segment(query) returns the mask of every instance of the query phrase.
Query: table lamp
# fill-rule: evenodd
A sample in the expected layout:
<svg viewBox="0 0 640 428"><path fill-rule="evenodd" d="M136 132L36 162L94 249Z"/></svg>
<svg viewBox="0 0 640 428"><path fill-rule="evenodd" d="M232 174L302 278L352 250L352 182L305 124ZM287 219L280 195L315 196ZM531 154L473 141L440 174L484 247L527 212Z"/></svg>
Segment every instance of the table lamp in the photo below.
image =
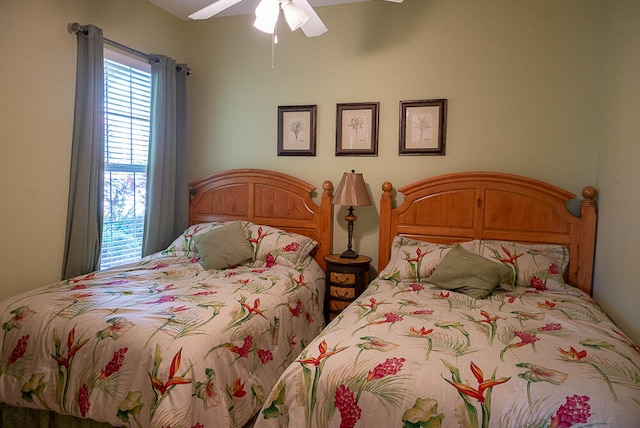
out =
<svg viewBox="0 0 640 428"><path fill-rule="evenodd" d="M340 256L341 258L354 259L359 255L352 249L353 223L357 218L353 213L355 206L367 206L372 205L362 174L351 170L351 172L345 172L338 186L333 198L332 203L335 205L349 206L348 213L344 218L348 223L348 248Z"/></svg>

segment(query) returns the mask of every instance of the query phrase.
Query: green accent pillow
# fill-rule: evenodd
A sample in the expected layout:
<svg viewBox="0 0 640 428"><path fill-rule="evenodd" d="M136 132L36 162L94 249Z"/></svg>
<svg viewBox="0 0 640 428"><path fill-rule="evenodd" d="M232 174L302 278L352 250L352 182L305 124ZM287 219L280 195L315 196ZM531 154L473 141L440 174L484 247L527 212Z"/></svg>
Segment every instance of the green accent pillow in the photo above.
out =
<svg viewBox="0 0 640 428"><path fill-rule="evenodd" d="M469 252L459 245L455 245L444 257L441 262L437 265L432 275L428 278L428 282L433 284L440 288L446 289L462 293L472 297L481 299L489 295L495 287L499 284L503 277L510 275L511 272L509 268L501 264L489 260L481 256Z"/></svg>
<svg viewBox="0 0 640 428"><path fill-rule="evenodd" d="M226 225L213 229L208 232L196 235L194 239L200 258L200 262L206 270L218 270L238 265L253 258L253 252L244 232L240 221L235 221Z"/></svg>

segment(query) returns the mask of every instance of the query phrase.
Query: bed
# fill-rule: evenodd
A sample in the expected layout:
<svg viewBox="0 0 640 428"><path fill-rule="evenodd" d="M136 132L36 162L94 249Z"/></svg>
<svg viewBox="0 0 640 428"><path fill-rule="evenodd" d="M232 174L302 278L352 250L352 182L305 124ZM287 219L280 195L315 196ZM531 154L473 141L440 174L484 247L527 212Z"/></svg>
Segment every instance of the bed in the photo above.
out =
<svg viewBox="0 0 640 428"><path fill-rule="evenodd" d="M55 283L0 301L1 352L0 357L0 398L3 426L89 426L93 423L117 426L152 427L242 427L255 415L281 372L323 328L324 256L332 250L332 183L324 182L319 206L312 201L313 186L287 174L257 169L239 169L217 173L190 184L189 227L167 249L137 262Z"/></svg>
<svg viewBox="0 0 640 428"><path fill-rule="evenodd" d="M499 173L477 172L449 174L423 180L397 189L404 202L393 208L394 188L385 182L380 203L379 274L362 294L327 326L285 371L268 396L255 424L256 428L280 426L339 427L557 427L584 426L638 427L640 423L640 355L638 346L613 324L590 297L594 256L596 217L595 188L585 187L577 217L566 209L574 194L534 179Z"/></svg>

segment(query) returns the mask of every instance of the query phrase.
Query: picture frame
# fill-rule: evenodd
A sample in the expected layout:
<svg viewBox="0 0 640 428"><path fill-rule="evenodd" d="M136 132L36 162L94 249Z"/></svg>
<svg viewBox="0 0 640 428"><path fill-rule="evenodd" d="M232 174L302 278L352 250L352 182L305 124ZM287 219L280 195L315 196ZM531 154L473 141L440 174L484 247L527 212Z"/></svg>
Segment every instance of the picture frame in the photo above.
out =
<svg viewBox="0 0 640 428"><path fill-rule="evenodd" d="M336 124L336 145L335 156L377 156L378 148L379 102L370 102L368 103L341 103L337 104Z"/></svg>
<svg viewBox="0 0 640 428"><path fill-rule="evenodd" d="M317 109L317 105L295 105L291 106L278 106L278 118L277 151L278 156L316 156Z"/></svg>
<svg viewBox="0 0 640 428"><path fill-rule="evenodd" d="M399 155L445 155L446 133L447 103L447 99L429 99L425 100L400 101L400 114Z"/></svg>

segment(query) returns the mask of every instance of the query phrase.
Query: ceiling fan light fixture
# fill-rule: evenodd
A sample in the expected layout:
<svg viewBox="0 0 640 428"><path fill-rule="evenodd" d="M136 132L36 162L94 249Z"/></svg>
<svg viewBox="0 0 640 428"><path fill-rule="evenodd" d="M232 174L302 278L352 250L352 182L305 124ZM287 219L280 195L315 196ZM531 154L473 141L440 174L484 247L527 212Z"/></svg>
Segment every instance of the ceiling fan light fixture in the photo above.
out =
<svg viewBox="0 0 640 428"><path fill-rule="evenodd" d="M284 13L285 18L288 24L292 31L295 31L309 21L309 17L301 7L297 5L291 0L283 0L281 6Z"/></svg>
<svg viewBox="0 0 640 428"><path fill-rule="evenodd" d="M255 13L256 17L253 26L259 30L270 34L274 34L276 24L278 19L280 7L279 4L279 0L261 0L261 1L256 8Z"/></svg>

